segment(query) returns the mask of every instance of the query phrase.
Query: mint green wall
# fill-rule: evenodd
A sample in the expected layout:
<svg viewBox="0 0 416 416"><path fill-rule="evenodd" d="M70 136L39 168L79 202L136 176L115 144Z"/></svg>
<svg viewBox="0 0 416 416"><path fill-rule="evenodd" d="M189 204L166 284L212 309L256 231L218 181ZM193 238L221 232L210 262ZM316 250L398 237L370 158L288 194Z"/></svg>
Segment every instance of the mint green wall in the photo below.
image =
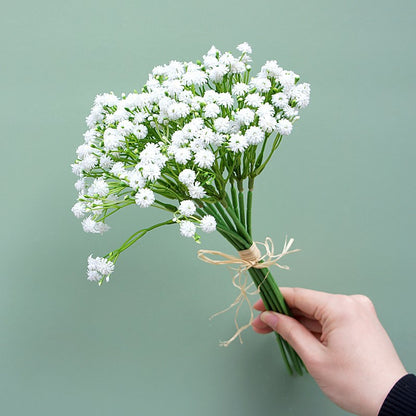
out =
<svg viewBox="0 0 416 416"><path fill-rule="evenodd" d="M243 346L236 342L226 350L217 344L233 332L233 317L228 315L209 321L208 316L228 305L235 296L228 271L197 261L195 244L181 237L175 228L153 233L122 256L111 283L100 288L84 279L88 254L102 255L122 242L132 230L165 217L158 212L134 207L111 221L112 230L103 237L85 234L69 210L76 198L70 166L85 129L84 120L97 93L111 90L118 94L141 87L153 66L173 60L196 60L214 44L221 50L231 50L244 40L252 44L255 70L267 59L276 59L285 68L294 70L312 85L312 101L266 173L258 180L255 198L254 225L257 240L270 235L279 247L287 233L303 251L286 259L292 271L277 274L280 283L343 293L365 293L371 297L408 370L416 372L415 273L415 92L415 1L279 1L135 1L79 0L65 1L7 2L0 16L1 51L0 84L2 177L0 307L0 408L3 415L172 415L191 416L306 415L345 415L324 397L310 377L290 378L286 373L273 338L246 331ZM204 236L202 247L229 250L219 236Z"/></svg>

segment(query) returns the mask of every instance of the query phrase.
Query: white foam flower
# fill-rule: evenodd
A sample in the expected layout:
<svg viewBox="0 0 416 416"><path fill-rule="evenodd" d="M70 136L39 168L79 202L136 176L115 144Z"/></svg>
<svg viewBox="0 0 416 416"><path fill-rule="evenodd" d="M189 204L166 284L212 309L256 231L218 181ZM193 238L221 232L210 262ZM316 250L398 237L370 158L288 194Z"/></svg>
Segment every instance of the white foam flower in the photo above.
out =
<svg viewBox="0 0 416 416"><path fill-rule="evenodd" d="M275 78L279 76L283 70L282 69L279 65L278 65L276 60L271 60L273 61L268 61L263 65L261 69L261 73L265 76L275 77Z"/></svg>
<svg viewBox="0 0 416 416"><path fill-rule="evenodd" d="M190 221L181 221L180 224L180 232L182 236L190 238L194 237L196 231L196 227L195 224Z"/></svg>
<svg viewBox="0 0 416 416"><path fill-rule="evenodd" d="M218 133L228 133L230 129L230 120L227 118L229 117L221 117L214 120L214 127Z"/></svg>
<svg viewBox="0 0 416 416"><path fill-rule="evenodd" d="M255 77L251 79L250 83L257 91L262 92L264 93L269 91L271 87L271 83L269 79L265 77Z"/></svg>
<svg viewBox="0 0 416 416"><path fill-rule="evenodd" d="M138 188L142 188L146 185L146 180L143 176L140 171L134 170L132 171L127 172L127 180L131 188L137 190Z"/></svg>
<svg viewBox="0 0 416 416"><path fill-rule="evenodd" d="M155 200L155 196L152 190L148 188L141 188L143 189L139 189L135 196L135 200L136 204L143 208L145 208L149 207L153 204Z"/></svg>
<svg viewBox="0 0 416 416"><path fill-rule="evenodd" d="M205 103L209 104L211 103L215 103L218 97L218 93L216 91L212 90L209 90L204 93L204 97L203 98Z"/></svg>
<svg viewBox="0 0 416 416"><path fill-rule="evenodd" d="M104 149L107 151L111 150L115 150L122 145L122 143L124 139L123 135L118 131L115 129L109 128L111 129L107 129L104 133Z"/></svg>
<svg viewBox="0 0 416 416"><path fill-rule="evenodd" d="M201 219L200 224L201 230L207 233L210 233L216 230L216 222L215 218L211 215L206 215Z"/></svg>
<svg viewBox="0 0 416 416"><path fill-rule="evenodd" d="M94 149L89 145L84 143L77 148L76 153L79 159L83 159L84 158L88 155L94 152Z"/></svg>
<svg viewBox="0 0 416 416"><path fill-rule="evenodd" d="M198 151L197 151L194 156L196 164L200 167L203 168L207 168L211 167L215 160L215 156L213 152L207 149L202 149Z"/></svg>
<svg viewBox="0 0 416 416"><path fill-rule="evenodd" d="M106 231L110 228L108 225L101 222L98 222L94 221L93 217L89 216L82 221L82 226L84 231L88 233L92 233L101 234Z"/></svg>
<svg viewBox="0 0 416 416"><path fill-rule="evenodd" d="M240 82L235 84L234 84L232 88L232 94L238 97L245 95L250 89L249 85Z"/></svg>
<svg viewBox="0 0 416 416"><path fill-rule="evenodd" d="M180 182L188 186L194 184L196 177L196 172L190 169L184 169L184 170L180 172L178 178Z"/></svg>
<svg viewBox="0 0 416 416"><path fill-rule="evenodd" d="M259 117L270 116L274 116L275 112L275 110L271 104L267 103L260 105L256 111L256 113Z"/></svg>
<svg viewBox="0 0 416 416"><path fill-rule="evenodd" d="M86 117L86 123L88 128L90 129L95 128L96 124L100 122L104 119L104 115L102 112L102 107L98 106L94 106L91 110L90 114Z"/></svg>
<svg viewBox="0 0 416 416"><path fill-rule="evenodd" d="M169 106L167 110L167 114L169 119L172 120L176 120L180 118L186 117L190 112L190 108L187 104L183 103L174 103Z"/></svg>
<svg viewBox="0 0 416 416"><path fill-rule="evenodd" d="M214 67L218 66L219 62L217 58L215 56L209 55L204 55L203 58L203 62L205 67L210 69ZM209 71L208 72L209 74Z"/></svg>
<svg viewBox="0 0 416 416"><path fill-rule="evenodd" d="M193 96L192 92L188 90L183 90L179 95L179 101L187 104L190 105L194 96Z"/></svg>
<svg viewBox="0 0 416 416"><path fill-rule="evenodd" d="M241 61L236 59L230 63L230 72L234 74L240 74L246 71L246 65Z"/></svg>
<svg viewBox="0 0 416 416"><path fill-rule="evenodd" d="M118 106L119 100L117 96L116 96L112 93L103 93L105 94L97 95L94 102L94 103L98 105L105 106L113 107L114 106Z"/></svg>
<svg viewBox="0 0 416 416"><path fill-rule="evenodd" d="M261 129L266 132L270 133L275 130L277 123L276 119L271 116L267 115L263 115L265 116L259 118L259 120L258 124Z"/></svg>
<svg viewBox="0 0 416 416"><path fill-rule="evenodd" d="M309 104L310 96L310 84L306 83L300 83L302 84L297 84L290 92L291 97L296 101L298 107L300 108L304 108Z"/></svg>
<svg viewBox="0 0 416 416"><path fill-rule="evenodd" d="M189 148L176 148L173 153L175 161L181 164L185 164L192 158L191 151Z"/></svg>
<svg viewBox="0 0 416 416"><path fill-rule="evenodd" d="M117 129L123 136L126 136L134 132L135 126L131 121L127 120L123 120L118 124Z"/></svg>
<svg viewBox="0 0 416 416"><path fill-rule="evenodd" d="M196 182L193 184L188 185L188 189L189 193L190 196L195 199L199 199L205 197L206 195L204 188L202 187L198 181L194 181Z"/></svg>
<svg viewBox="0 0 416 416"><path fill-rule="evenodd" d="M122 162L116 162L111 169L110 172L114 175L120 178L121 177L123 177L127 172Z"/></svg>
<svg viewBox="0 0 416 416"><path fill-rule="evenodd" d="M188 141L188 139L187 139L182 131L183 130L178 130L174 132L171 137L171 141L172 145L177 146L181 146L187 143Z"/></svg>
<svg viewBox="0 0 416 416"><path fill-rule="evenodd" d="M246 138L242 134L238 133L239 134L231 134L229 141L228 146L232 152L236 153L239 152L243 152L248 146L248 142Z"/></svg>
<svg viewBox="0 0 416 416"><path fill-rule="evenodd" d="M206 145L213 144L216 140L216 135L214 131L209 128L203 128L198 132L197 139L199 139L203 141L203 145L205 146Z"/></svg>
<svg viewBox="0 0 416 416"><path fill-rule="evenodd" d="M207 146L204 140L204 139L198 137L198 138L193 139L189 144L189 148L195 153L201 150L204 150L206 147Z"/></svg>
<svg viewBox="0 0 416 416"><path fill-rule="evenodd" d="M241 52L243 53L250 54L252 53L252 49L250 45L246 42L243 43L238 45L236 49Z"/></svg>
<svg viewBox="0 0 416 416"><path fill-rule="evenodd" d="M282 135L288 135L291 133L293 125L292 124L289 120L285 119L281 119L283 120L279 120L279 121L277 124L276 130Z"/></svg>
<svg viewBox="0 0 416 416"><path fill-rule="evenodd" d="M88 172L91 170L98 164L98 160L96 156L92 154L88 154L80 163L80 166L82 170L83 171Z"/></svg>
<svg viewBox="0 0 416 416"><path fill-rule="evenodd" d="M76 190L79 192L84 192L86 187L85 178L81 178L77 180L74 185Z"/></svg>
<svg viewBox="0 0 416 416"><path fill-rule="evenodd" d="M229 70L227 66L223 64L219 64L219 65L211 67L207 72L208 76L210 80L216 83L220 83L228 72Z"/></svg>
<svg viewBox="0 0 416 416"><path fill-rule="evenodd" d="M196 207L194 202L191 200L185 200L181 202L178 208L178 209L180 213L181 214L188 217L194 215L196 211Z"/></svg>
<svg viewBox="0 0 416 416"><path fill-rule="evenodd" d="M160 155L160 149L158 144L154 143L147 143L144 149L141 151L140 156L140 161L145 164L150 163L155 163L156 158Z"/></svg>
<svg viewBox="0 0 416 416"><path fill-rule="evenodd" d="M184 88L181 83L180 80L176 79L172 80L166 80L163 84L163 85L166 89L169 95L173 96L175 95L179 95L184 89Z"/></svg>
<svg viewBox="0 0 416 416"><path fill-rule="evenodd" d="M244 102L249 106L258 108L264 101L265 97L261 96L257 93L252 93L254 94L248 94L245 99Z"/></svg>
<svg viewBox="0 0 416 416"><path fill-rule="evenodd" d="M107 281L109 276L113 273L115 266L113 262L105 258L99 257L94 258L91 254L88 258L88 275L87 279L91 281L99 282L105 277Z"/></svg>
<svg viewBox="0 0 416 416"><path fill-rule="evenodd" d="M88 270L87 273L87 280L93 282L97 282L101 281L103 277L98 271L94 270Z"/></svg>
<svg viewBox="0 0 416 416"><path fill-rule="evenodd" d="M294 87L297 74L291 71L282 71L278 78L279 83L283 86L285 92L289 91Z"/></svg>
<svg viewBox="0 0 416 416"><path fill-rule="evenodd" d="M84 203L79 201L76 203L75 203L71 210L74 215L78 218L82 218L85 215L86 211L86 207Z"/></svg>
<svg viewBox="0 0 416 416"><path fill-rule="evenodd" d="M94 140L98 137L99 133L94 129L89 129L83 134L84 140L85 143L90 145L96 141Z"/></svg>
<svg viewBox="0 0 416 416"><path fill-rule="evenodd" d="M205 114L205 116L210 118L214 118L220 113L220 109L218 105L214 103L211 103L207 105L204 110Z"/></svg>
<svg viewBox="0 0 416 416"><path fill-rule="evenodd" d="M185 73L182 78L182 83L187 86L195 85L196 86L201 86L207 82L207 74L204 72L200 70L193 70Z"/></svg>
<svg viewBox="0 0 416 416"><path fill-rule="evenodd" d="M273 95L272 96L272 102L275 107L282 109L288 105L288 98L286 94L282 93L277 93Z"/></svg>
<svg viewBox="0 0 416 416"><path fill-rule="evenodd" d="M207 53L207 56L214 56L214 57L218 54L220 54L220 52L213 44Z"/></svg>
<svg viewBox="0 0 416 416"><path fill-rule="evenodd" d="M142 168L142 174L144 178L153 182L160 178L161 174L161 170L159 166L157 164L153 163L147 163L149 164L144 164Z"/></svg>
<svg viewBox="0 0 416 416"><path fill-rule="evenodd" d="M216 101L218 105L228 108L230 108L233 106L234 102L234 100L230 93L226 92L227 93L219 93Z"/></svg>
<svg viewBox="0 0 416 416"><path fill-rule="evenodd" d="M292 107L288 105L283 109L284 113L285 116L289 118L292 117L294 117L298 115L298 109L296 107Z"/></svg>
<svg viewBox="0 0 416 416"><path fill-rule="evenodd" d="M228 65L232 64L236 59L231 53L227 52L226 52L220 56L219 61L219 62L223 64Z"/></svg>
<svg viewBox="0 0 416 416"><path fill-rule="evenodd" d="M256 126L251 126L245 133L245 138L247 139L247 143L250 145L256 145L264 141L265 135L265 134L260 128Z"/></svg>
<svg viewBox="0 0 416 416"><path fill-rule="evenodd" d="M240 124L249 125L253 122L255 114L254 113L251 109L247 108L242 108L236 112L235 116L236 122L237 120Z"/></svg>
<svg viewBox="0 0 416 416"><path fill-rule="evenodd" d="M100 178L96 178L93 182L88 191L88 194L92 196L93 195L97 194L100 196L104 196L108 195L109 191L109 187L106 181L101 177Z"/></svg>

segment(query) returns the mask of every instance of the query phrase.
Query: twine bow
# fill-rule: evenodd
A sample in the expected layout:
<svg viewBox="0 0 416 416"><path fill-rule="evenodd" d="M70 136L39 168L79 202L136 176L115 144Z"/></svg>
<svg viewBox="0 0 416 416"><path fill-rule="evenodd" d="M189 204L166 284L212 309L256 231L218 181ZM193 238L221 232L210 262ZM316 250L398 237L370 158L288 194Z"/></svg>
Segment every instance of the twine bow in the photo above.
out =
<svg viewBox="0 0 416 416"><path fill-rule="evenodd" d="M239 267L229 267L237 272L232 277L232 283L240 292L234 301L225 309L214 314L209 318L210 320L219 315L226 312L236 306L237 306L234 318L236 329L235 333L229 340L220 342L220 346L227 346L238 337L242 344L241 333L245 330L250 327L254 317L253 308L249 296L258 294L260 290L261 285L267 277L268 272L255 290L248 291L254 284L253 282L248 283L248 269L253 268L260 269L275 266L287 270L290 268L286 265L282 265L278 263L281 258L288 254L300 251L299 249L290 250L294 240L292 237L288 242L286 237L282 252L278 254L274 254L274 244L270 237L267 237L264 243L258 242L254 242L249 249L238 251L239 257L233 256L219 251L211 250L198 250L198 258L207 263L215 265L235 265ZM246 302L250 311L250 319L248 323L240 327L238 323L238 317L241 306ZM265 254L262 255L257 245L264 246ZM218 256L222 258L222 260L209 257L209 255Z"/></svg>

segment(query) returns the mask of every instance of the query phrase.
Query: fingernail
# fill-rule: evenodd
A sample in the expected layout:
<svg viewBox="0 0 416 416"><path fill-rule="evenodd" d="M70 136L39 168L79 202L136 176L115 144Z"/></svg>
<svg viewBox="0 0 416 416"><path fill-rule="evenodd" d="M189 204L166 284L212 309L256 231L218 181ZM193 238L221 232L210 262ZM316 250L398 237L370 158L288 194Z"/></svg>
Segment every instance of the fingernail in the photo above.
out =
<svg viewBox="0 0 416 416"><path fill-rule="evenodd" d="M260 318L264 323L273 328L277 325L278 317L278 315L274 312L268 311L264 311L260 316Z"/></svg>

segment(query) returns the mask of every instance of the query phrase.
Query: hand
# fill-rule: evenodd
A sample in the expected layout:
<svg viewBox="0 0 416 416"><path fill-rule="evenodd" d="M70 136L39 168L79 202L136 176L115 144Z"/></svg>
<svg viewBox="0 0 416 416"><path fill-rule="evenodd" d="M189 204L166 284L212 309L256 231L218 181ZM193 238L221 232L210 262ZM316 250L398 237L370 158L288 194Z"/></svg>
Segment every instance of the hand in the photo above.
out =
<svg viewBox="0 0 416 416"><path fill-rule="evenodd" d="M282 293L293 314L294 318L273 312L266 311L254 319L252 326L256 332L264 334L274 330L290 343L302 359L311 375L325 394L336 404L345 410L361 416L377 416L386 396L397 381L407 373L400 360L392 343L377 317L375 309L370 299L362 295L338 295L298 288L281 288ZM260 299L253 307L258 310L265 311L264 303Z"/></svg>

